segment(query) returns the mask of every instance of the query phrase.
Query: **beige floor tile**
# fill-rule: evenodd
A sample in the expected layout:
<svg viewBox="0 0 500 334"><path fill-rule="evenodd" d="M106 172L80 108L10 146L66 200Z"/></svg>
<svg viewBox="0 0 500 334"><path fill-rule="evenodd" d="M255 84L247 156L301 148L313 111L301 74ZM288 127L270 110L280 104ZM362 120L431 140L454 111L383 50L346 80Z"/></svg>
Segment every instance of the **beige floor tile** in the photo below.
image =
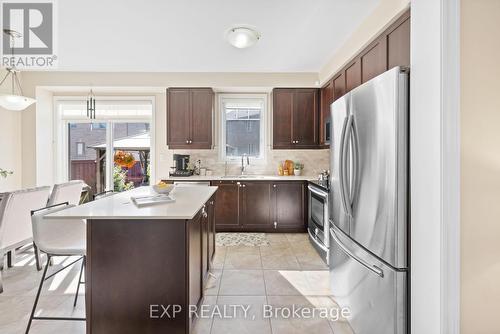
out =
<svg viewBox="0 0 500 334"><path fill-rule="evenodd" d="M298 261L300 265L302 270L328 270L328 267L325 261L321 258L319 254L313 247L309 245L307 246L300 246L292 247L292 250Z"/></svg>
<svg viewBox="0 0 500 334"><path fill-rule="evenodd" d="M205 296L200 304L200 306L195 314L193 314L194 320L194 325L192 330L192 334L210 334L212 326L213 320L211 317L206 317L201 310L202 305L208 306L207 310L211 313L216 304L217 296Z"/></svg>
<svg viewBox="0 0 500 334"><path fill-rule="evenodd" d="M260 251L258 246L227 246L226 249L228 255L237 254L260 254Z"/></svg>
<svg viewBox="0 0 500 334"><path fill-rule="evenodd" d="M288 245L289 245L289 242L287 237L286 234L282 233L270 233L266 234L266 237L271 246ZM260 247L264 247L266 246L262 246Z"/></svg>
<svg viewBox="0 0 500 334"><path fill-rule="evenodd" d="M219 292L219 295L225 295L242 296L246 295L255 296L260 296L265 295L265 288L263 274L263 270L224 270L222 276L221 284Z"/></svg>
<svg viewBox="0 0 500 334"><path fill-rule="evenodd" d="M224 269L262 269L262 265L261 258L260 254L257 254L248 252L236 252L228 252L224 264Z"/></svg>
<svg viewBox="0 0 500 334"><path fill-rule="evenodd" d="M266 287L266 293L269 295L286 296L305 295L309 290L309 284L304 273L302 271L270 270L264 270L264 276Z"/></svg>
<svg viewBox="0 0 500 334"><path fill-rule="evenodd" d="M288 313L278 313L278 315L271 317L271 325L273 334L300 334L307 333L332 334L333 332L327 319L320 316L310 317L298 317L293 316ZM293 307L305 307L312 310L322 306L316 305L307 298L302 296L268 296L268 303L272 306L274 310L285 309L292 311ZM291 311L290 314L294 314Z"/></svg>
<svg viewBox="0 0 500 334"><path fill-rule="evenodd" d="M226 247L222 246L217 246L216 249L212 264L212 268L215 269L223 269L225 259L227 250L226 251Z"/></svg>
<svg viewBox="0 0 500 334"><path fill-rule="evenodd" d="M308 241L308 233L287 233L286 236L289 242L293 244L295 244L303 242Z"/></svg>
<svg viewBox="0 0 500 334"><path fill-rule="evenodd" d="M303 272L307 280L309 288L308 295L315 296L331 296L332 292L331 291L331 287L330 272L325 270L305 270Z"/></svg>
<svg viewBox="0 0 500 334"><path fill-rule="evenodd" d="M205 286L204 295L207 296L215 296L219 293L220 284L222 276L222 270L217 270L215 269L210 272L215 276L209 275Z"/></svg>
<svg viewBox="0 0 500 334"><path fill-rule="evenodd" d="M231 305L240 305L248 309L246 313L239 307L237 312L230 312L232 319L227 318L225 319L217 317L214 320L212 327L212 334L231 334L235 333L252 334L271 334L271 328L269 319L264 319L262 316L263 305L266 304L266 296L219 296L217 300L217 306L224 307L231 309Z"/></svg>
<svg viewBox="0 0 500 334"><path fill-rule="evenodd" d="M300 270L300 265L291 248L287 245L281 245L277 246L261 247L261 253L262 263L263 269L270 269L293 270Z"/></svg>

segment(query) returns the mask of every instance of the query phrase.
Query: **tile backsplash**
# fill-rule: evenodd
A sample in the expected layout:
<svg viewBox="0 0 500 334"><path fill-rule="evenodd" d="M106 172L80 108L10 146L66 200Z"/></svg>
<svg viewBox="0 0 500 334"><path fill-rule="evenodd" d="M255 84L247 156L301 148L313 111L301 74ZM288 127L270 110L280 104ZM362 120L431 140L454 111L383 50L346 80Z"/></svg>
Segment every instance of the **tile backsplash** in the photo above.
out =
<svg viewBox="0 0 500 334"><path fill-rule="evenodd" d="M311 176L315 176L324 170L329 170L329 149L313 150L276 150L268 149L267 154L267 158L265 163L253 161L250 157L250 165L246 167L246 174L276 175L278 172L278 166L281 161L287 160L291 160L295 162L300 162L304 164L304 169L302 175ZM212 150L172 150L171 152L177 154L189 154L191 157L191 163L201 159L201 165L213 171L214 175L225 175L225 163L219 160L219 155L217 149ZM227 168L227 175L236 175L240 173L240 162L236 163L228 163Z"/></svg>

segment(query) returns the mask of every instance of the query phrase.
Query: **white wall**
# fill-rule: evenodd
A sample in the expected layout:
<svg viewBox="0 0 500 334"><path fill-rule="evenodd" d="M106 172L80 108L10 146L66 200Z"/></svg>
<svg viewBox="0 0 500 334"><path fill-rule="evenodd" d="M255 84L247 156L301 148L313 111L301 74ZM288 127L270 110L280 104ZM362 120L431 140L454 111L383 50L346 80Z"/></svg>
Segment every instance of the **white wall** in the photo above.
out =
<svg viewBox="0 0 500 334"><path fill-rule="evenodd" d="M14 175L9 175L6 179L0 178L0 192L15 190L19 189L22 184L22 151L21 119L22 115L20 111L11 111L0 108L0 168L14 172ZM7 92L10 86L10 82L6 82L2 87L2 93ZM3 78L6 72L3 68L0 72L0 77Z"/></svg>
<svg viewBox="0 0 500 334"><path fill-rule="evenodd" d="M22 147L21 143L22 139L21 132L21 112L17 111L11 111L0 108L0 168L14 172L14 174L10 175L5 179L0 177L0 192L15 190L20 189L22 184L22 172L21 153Z"/></svg>
<svg viewBox="0 0 500 334"><path fill-rule="evenodd" d="M500 29L500 1L488 0L461 0L461 44L461 69L462 73L461 100L462 159L461 192L462 200L461 223L462 234L461 245L461 328L463 334L486 333L500 333L500 323L498 319L500 294L500 124L500 66L498 62L500 55L500 44L498 36Z"/></svg>
<svg viewBox="0 0 500 334"><path fill-rule="evenodd" d="M410 115L411 214L411 331L415 334L446 334L459 333L459 315L458 311L459 289L459 247L460 185L459 163L460 159L459 108L459 67L458 0L413 0L411 10L411 72Z"/></svg>

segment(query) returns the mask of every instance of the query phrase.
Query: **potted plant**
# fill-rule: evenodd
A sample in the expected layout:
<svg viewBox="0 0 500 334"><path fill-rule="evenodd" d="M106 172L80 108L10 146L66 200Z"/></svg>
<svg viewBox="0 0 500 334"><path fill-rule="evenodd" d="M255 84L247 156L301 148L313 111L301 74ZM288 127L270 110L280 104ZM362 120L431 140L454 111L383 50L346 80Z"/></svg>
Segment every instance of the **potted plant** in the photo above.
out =
<svg viewBox="0 0 500 334"><path fill-rule="evenodd" d="M0 169L0 176L1 178L5 178L9 175L13 174L13 172L12 171L8 171L1 168Z"/></svg>
<svg viewBox="0 0 500 334"><path fill-rule="evenodd" d="M294 175L299 176L302 174L302 169L303 171L304 166L303 164L299 162L295 162L294 165Z"/></svg>

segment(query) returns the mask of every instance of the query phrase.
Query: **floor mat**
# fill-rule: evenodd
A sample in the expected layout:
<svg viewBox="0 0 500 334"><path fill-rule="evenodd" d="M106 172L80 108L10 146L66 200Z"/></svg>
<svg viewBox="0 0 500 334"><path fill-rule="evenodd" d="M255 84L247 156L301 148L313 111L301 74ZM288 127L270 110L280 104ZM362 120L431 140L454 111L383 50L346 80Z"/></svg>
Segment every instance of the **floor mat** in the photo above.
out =
<svg viewBox="0 0 500 334"><path fill-rule="evenodd" d="M267 238L265 233L216 233L216 245L219 246L269 246L270 244Z"/></svg>

